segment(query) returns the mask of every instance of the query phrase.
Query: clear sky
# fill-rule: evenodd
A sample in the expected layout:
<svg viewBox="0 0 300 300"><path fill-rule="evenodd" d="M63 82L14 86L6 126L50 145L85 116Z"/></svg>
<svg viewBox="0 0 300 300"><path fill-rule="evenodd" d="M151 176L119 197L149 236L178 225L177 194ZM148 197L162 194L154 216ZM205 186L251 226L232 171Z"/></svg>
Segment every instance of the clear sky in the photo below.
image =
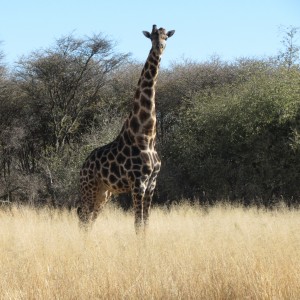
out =
<svg viewBox="0 0 300 300"><path fill-rule="evenodd" d="M142 30L151 31L153 23L168 30L175 29L176 33L169 41L161 64L166 67L171 63L185 58L200 61L206 60L217 53L223 60L232 60L238 57L263 57L277 54L281 46L279 25L300 27L300 0L165 0L153 0L149 1L137 0L43 0L1 0L0 4L0 48L4 53L6 62L11 66L23 55L27 55L36 50L46 48L54 44L55 40L74 31L75 36L83 36L101 32L106 36L118 43L117 49L121 52L132 52L132 58L142 61L146 59L151 43L141 34Z"/></svg>

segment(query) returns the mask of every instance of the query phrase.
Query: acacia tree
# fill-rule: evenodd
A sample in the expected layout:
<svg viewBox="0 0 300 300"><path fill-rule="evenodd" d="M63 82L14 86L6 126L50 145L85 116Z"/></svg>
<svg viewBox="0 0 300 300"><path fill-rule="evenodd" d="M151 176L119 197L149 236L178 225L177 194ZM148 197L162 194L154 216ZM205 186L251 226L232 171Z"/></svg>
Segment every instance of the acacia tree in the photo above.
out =
<svg viewBox="0 0 300 300"><path fill-rule="evenodd" d="M116 68L124 61L127 56L126 54L116 54L114 51L114 45L110 40L103 38L100 34L80 39L71 35L58 39L55 46L42 52L35 52L27 58L23 59L19 62L17 73L17 79L30 102L36 107L35 113L50 123L42 130L47 132L47 142L54 147L57 154L64 149L65 144L71 140L78 132L80 128L84 114L90 107L100 99L100 91L107 79L107 74Z"/></svg>
<svg viewBox="0 0 300 300"><path fill-rule="evenodd" d="M95 117L95 113L100 111L105 91L104 87L110 79L110 73L121 65L129 55L116 53L113 42L99 35L79 39L71 35L58 39L54 45L48 49L35 52L19 61L12 77L7 80L9 89L5 98L1 85L1 119L0 124L5 130L1 132L1 149L5 156L1 154L1 173L6 174L6 178L11 178L10 182L18 183L18 195L14 196L14 201L46 202L50 202L55 205L63 202L68 203L76 190L76 179L79 157L74 157L74 149L78 149L81 135L88 131ZM0 189L0 196L13 188L13 185L3 192ZM71 150L71 144L75 148ZM9 163L13 160L13 165ZM13 118L8 117L12 114ZM9 120L13 122L8 124Z"/></svg>

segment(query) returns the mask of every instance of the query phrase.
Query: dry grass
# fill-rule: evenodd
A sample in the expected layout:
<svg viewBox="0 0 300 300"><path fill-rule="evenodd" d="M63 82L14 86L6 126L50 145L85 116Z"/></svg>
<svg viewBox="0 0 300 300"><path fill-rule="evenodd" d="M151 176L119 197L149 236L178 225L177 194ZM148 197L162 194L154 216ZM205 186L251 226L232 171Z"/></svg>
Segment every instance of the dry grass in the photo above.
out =
<svg viewBox="0 0 300 300"><path fill-rule="evenodd" d="M0 299L290 299L300 299L300 211L283 208L270 212L254 209L244 209L240 207L219 206L206 210L185 205L181 205L168 212L157 208L152 211L149 232L145 238L137 237L134 232L132 214L126 214L115 208L109 206L99 218L89 234L85 235L78 230L75 214L52 212L45 210L38 212L28 208L13 208L11 212L0 211Z"/></svg>

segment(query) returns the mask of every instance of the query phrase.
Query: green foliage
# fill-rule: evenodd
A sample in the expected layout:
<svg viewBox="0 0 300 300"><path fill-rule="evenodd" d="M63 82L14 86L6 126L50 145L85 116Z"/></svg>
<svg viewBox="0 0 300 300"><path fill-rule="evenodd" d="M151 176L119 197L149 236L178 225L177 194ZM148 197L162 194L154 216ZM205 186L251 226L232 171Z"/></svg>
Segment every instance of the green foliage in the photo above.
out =
<svg viewBox="0 0 300 300"><path fill-rule="evenodd" d="M233 63L227 63L214 56L210 61L200 63L185 61L173 65L159 74L156 97L157 119L157 145L162 162L162 166L154 199L158 203L167 203L183 197L211 202L221 198L248 203L252 201L269 205L283 198L291 204L300 203L300 69L298 57L299 49L294 43L296 31L292 28L284 41L285 49L280 52L277 59L240 59ZM113 140L121 128L124 120L131 109L134 93L141 70L141 64L127 60L127 55L114 53L113 43L98 35L90 38L80 39L70 36L59 39L53 47L33 54L22 60L11 74L0 61L0 200L19 201L34 204L49 204L55 206L72 206L78 198L79 181L78 176L81 165L91 150Z"/></svg>
<svg viewBox="0 0 300 300"><path fill-rule="evenodd" d="M200 197L204 194L212 199L216 199L220 197L230 197L234 199L264 199L268 201L274 197L288 197L299 196L299 182L300 178L298 170L300 166L298 132L300 124L300 103L299 92L300 74L298 68L292 72L282 69L273 70L273 66L266 66L262 64L259 70L249 76L247 81L243 81L227 86L206 89L195 95L181 111L176 127L172 135L167 155L172 157L174 163L180 171L182 178L185 194L190 197Z"/></svg>

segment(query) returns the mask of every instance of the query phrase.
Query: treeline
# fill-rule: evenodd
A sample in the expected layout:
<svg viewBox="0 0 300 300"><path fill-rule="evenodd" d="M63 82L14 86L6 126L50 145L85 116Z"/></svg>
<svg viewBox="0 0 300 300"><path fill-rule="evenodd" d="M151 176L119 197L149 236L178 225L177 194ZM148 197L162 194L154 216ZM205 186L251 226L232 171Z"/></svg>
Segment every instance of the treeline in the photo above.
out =
<svg viewBox="0 0 300 300"><path fill-rule="evenodd" d="M233 62L225 62L215 57L205 62L182 61L162 70L159 75L156 95L158 127L157 145L162 161L162 165L155 196L155 202L164 204L186 198L196 201L212 203L220 199L270 205L282 201L295 205L300 204L300 80L299 47L289 47L297 32L295 28L290 28L283 39L284 49L276 57L260 59L238 59ZM128 54L117 53L113 42L100 35L82 39L70 35L57 40L49 49L35 52L21 59L11 71L4 64L3 52L0 58L0 155L0 202L18 202L36 205L66 206L72 207L78 198L79 183L78 175L81 164L91 150L112 140L118 133L130 109L142 65L130 59ZM124 202L124 197L119 197L116 201Z"/></svg>

